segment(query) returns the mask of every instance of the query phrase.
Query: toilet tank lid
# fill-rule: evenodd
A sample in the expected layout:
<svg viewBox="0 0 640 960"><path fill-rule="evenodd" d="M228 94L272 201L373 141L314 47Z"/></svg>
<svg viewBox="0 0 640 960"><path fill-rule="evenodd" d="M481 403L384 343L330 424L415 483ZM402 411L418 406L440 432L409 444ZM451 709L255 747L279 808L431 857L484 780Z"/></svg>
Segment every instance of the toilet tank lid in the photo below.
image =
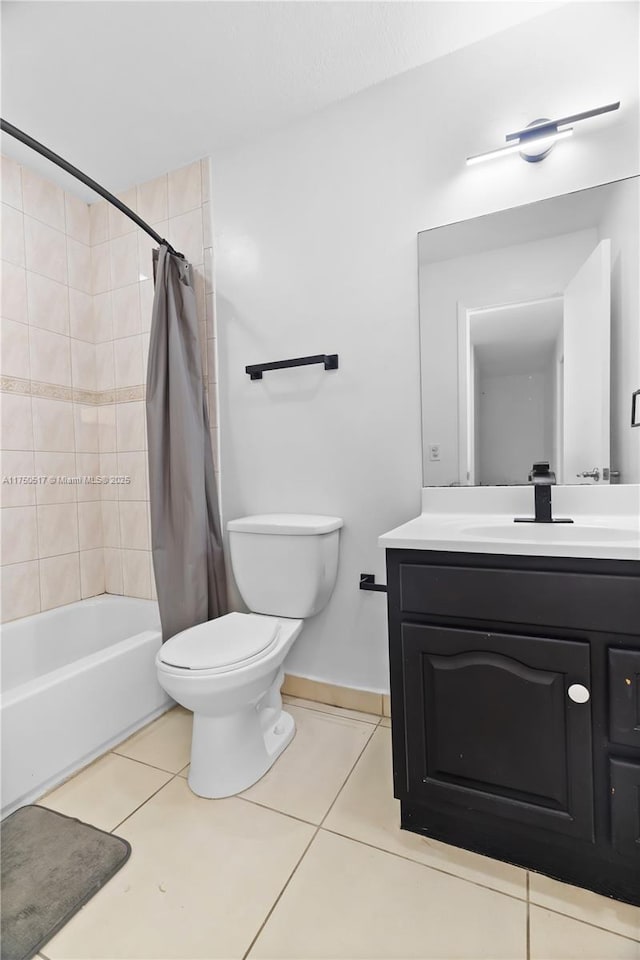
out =
<svg viewBox="0 0 640 960"><path fill-rule="evenodd" d="M238 518L227 522L227 531L250 533L278 535L305 535L326 534L339 529L343 526L343 520L337 517L313 515L293 514L267 514Z"/></svg>

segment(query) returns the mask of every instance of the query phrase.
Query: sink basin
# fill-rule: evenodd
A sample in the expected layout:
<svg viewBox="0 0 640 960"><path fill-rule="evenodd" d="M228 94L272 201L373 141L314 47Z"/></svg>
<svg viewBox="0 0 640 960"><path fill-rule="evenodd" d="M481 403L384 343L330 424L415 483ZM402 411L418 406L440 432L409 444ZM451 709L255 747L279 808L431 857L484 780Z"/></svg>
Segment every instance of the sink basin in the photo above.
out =
<svg viewBox="0 0 640 960"><path fill-rule="evenodd" d="M632 543L640 540L640 533L632 530L615 527L590 525L578 523L569 524L515 523L506 523L486 524L474 524L460 528L460 534L471 539L502 541L523 541L566 543Z"/></svg>

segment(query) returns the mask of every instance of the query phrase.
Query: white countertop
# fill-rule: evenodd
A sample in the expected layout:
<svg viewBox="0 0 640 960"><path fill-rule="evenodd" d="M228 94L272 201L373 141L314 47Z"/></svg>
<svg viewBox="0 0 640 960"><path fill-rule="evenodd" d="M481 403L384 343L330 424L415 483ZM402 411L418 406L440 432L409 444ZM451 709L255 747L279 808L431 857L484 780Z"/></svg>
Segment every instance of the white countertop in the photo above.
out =
<svg viewBox="0 0 640 960"><path fill-rule="evenodd" d="M600 486L553 486L552 491L553 518L570 517L574 522L570 524L514 523L514 517L533 516L533 487L528 486L486 488L424 488L423 493L423 511L421 515L379 537L378 544L384 548L540 556L640 560L640 485Z"/></svg>

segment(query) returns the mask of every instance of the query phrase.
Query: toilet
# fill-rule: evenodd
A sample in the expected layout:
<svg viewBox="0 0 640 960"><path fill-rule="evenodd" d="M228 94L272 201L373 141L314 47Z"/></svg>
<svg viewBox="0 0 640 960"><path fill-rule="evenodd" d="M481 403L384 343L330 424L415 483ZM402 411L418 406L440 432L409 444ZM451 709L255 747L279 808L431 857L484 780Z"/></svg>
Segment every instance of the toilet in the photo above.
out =
<svg viewBox="0 0 640 960"><path fill-rule="evenodd" d="M230 561L238 588L251 613L231 613L180 632L162 645L156 659L159 684L177 702L194 713L190 769L187 783L195 794L209 798L220 798L240 793L262 777L295 736L294 718L282 709L281 688L284 677L283 661L303 628L304 620L319 613L329 600L335 584L338 563L339 531L343 524L341 518L310 515L274 514L239 518L228 523Z"/></svg>

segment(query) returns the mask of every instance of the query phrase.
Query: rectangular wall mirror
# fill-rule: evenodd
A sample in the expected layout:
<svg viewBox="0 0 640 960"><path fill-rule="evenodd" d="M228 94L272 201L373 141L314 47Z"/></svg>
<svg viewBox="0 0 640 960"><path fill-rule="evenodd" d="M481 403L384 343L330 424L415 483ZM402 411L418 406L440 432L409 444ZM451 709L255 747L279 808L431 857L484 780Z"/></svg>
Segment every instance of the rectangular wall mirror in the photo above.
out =
<svg viewBox="0 0 640 960"><path fill-rule="evenodd" d="M418 236L422 405L423 470L424 486L524 484L535 461L549 461L558 483L640 482L640 432L631 427L632 395L640 386L639 297L639 259L640 177L634 177L422 232Z"/></svg>

